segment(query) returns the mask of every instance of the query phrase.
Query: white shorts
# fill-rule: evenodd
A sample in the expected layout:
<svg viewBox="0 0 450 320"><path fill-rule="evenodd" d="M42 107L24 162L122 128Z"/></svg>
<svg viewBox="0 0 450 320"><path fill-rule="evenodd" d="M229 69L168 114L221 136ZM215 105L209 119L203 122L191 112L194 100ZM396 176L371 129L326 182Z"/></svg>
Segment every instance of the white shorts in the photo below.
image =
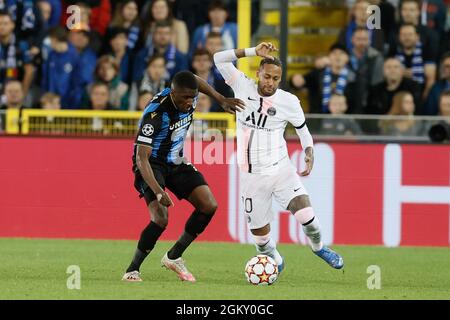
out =
<svg viewBox="0 0 450 320"><path fill-rule="evenodd" d="M242 207L246 216L250 229L257 229L263 227L271 222L274 218L274 213L272 209L272 201L273 197L285 210L293 198L300 195L308 195L306 190L301 181L296 169L292 164L288 156L286 160L280 161L279 168L275 174L268 175L251 173L240 171L241 200L243 203Z"/></svg>

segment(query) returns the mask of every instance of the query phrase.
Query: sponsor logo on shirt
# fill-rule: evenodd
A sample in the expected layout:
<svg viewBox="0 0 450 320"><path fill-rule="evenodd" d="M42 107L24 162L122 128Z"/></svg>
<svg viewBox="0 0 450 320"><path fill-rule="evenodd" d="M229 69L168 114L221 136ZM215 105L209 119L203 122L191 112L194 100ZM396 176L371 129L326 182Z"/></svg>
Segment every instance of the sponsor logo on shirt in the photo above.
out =
<svg viewBox="0 0 450 320"><path fill-rule="evenodd" d="M186 125L190 124L190 123L192 119L192 114L191 114L186 117L182 119L171 125L170 126L169 130L179 129L186 126Z"/></svg>

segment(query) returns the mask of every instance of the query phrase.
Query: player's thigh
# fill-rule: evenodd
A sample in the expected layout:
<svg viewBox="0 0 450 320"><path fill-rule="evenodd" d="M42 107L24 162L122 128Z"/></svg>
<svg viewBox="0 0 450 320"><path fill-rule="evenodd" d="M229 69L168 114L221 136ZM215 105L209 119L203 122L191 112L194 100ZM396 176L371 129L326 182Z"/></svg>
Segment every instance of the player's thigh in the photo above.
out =
<svg viewBox="0 0 450 320"><path fill-rule="evenodd" d="M259 229L267 225L273 220L272 201L272 193L273 177L243 172L240 172L240 191L242 208L247 220L248 225L250 229Z"/></svg>
<svg viewBox="0 0 450 320"><path fill-rule="evenodd" d="M203 213L213 215L217 208L217 202L215 198L208 185L200 185L195 188L188 197L187 200L198 210Z"/></svg>
<svg viewBox="0 0 450 320"><path fill-rule="evenodd" d="M188 199L191 194L197 187L207 185L207 183L204 177L192 164L188 163L186 164L184 163L177 166L172 167L169 171L169 173L166 179L166 184L167 188L175 194L178 199Z"/></svg>
<svg viewBox="0 0 450 320"><path fill-rule="evenodd" d="M276 183L274 190L274 194L275 200L284 208L282 209L287 209L292 200L301 196L308 196L308 193L301 180L294 166L293 167L290 163L282 168L277 176Z"/></svg>
<svg viewBox="0 0 450 320"><path fill-rule="evenodd" d="M151 216L151 220L157 224L161 227L165 228L167 226L168 222L168 208L160 204L158 200L156 199L155 199L148 204L148 208Z"/></svg>
<svg viewBox="0 0 450 320"><path fill-rule="evenodd" d="M156 200L156 196L148 185L143 178L139 170L135 174L135 179L134 184L135 188L139 193L139 197L145 199L147 206L149 206L152 201ZM166 180L167 170L164 166L152 163L151 166L153 172L156 180L162 189L164 190L166 186Z"/></svg>

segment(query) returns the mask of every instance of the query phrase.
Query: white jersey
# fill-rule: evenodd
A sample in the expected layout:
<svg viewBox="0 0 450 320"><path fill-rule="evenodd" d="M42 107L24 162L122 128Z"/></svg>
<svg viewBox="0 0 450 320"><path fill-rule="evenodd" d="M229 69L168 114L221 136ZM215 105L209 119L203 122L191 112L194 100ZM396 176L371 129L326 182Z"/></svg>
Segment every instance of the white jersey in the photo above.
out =
<svg viewBox="0 0 450 320"><path fill-rule="evenodd" d="M285 127L289 121L297 130L305 126L305 117L298 98L289 92L279 89L271 96L260 96L257 89L257 84L234 66L227 51L214 55L216 65L226 82L233 90L236 98L243 100L246 105L246 110L237 113L237 141L238 163L241 170L251 173L276 174L278 163L288 157L287 145L284 136Z"/></svg>

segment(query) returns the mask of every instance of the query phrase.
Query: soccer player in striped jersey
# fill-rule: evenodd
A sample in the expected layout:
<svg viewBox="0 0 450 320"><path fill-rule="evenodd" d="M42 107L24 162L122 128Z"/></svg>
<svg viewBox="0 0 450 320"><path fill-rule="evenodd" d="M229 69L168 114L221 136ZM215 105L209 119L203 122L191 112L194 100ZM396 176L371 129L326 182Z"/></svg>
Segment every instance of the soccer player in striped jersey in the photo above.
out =
<svg viewBox="0 0 450 320"><path fill-rule="evenodd" d="M142 281L139 270L142 263L153 248L156 242L167 226L168 220L168 209L173 203L165 189L166 187L180 199L186 199L194 206L195 210L187 220L184 232L176 243L162 258L161 264L176 273L181 280L195 282L195 278L186 267L184 261L181 257L183 253L199 234L203 232L211 220L217 208L217 203L202 174L190 163L183 156L183 147L185 138L192 120L199 91L208 95L218 101L225 111L232 113L239 111L246 105L238 99L223 97L203 80L187 70L176 74L173 79L171 88L167 88L155 96L145 109L139 124L139 129L135 142L133 158L133 171L135 175L135 187L139 193L145 200L151 215L151 221L142 232L137 247L134 257L122 279L126 281Z"/></svg>

